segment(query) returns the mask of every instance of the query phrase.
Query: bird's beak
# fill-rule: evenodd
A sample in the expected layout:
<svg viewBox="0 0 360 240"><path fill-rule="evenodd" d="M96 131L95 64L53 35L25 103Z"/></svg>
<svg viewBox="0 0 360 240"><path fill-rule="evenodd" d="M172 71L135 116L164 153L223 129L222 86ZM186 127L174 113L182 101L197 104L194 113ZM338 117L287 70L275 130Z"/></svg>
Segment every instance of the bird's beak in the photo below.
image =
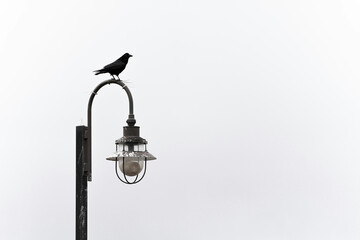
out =
<svg viewBox="0 0 360 240"><path fill-rule="evenodd" d="M129 57L133 57L134 56L130 54Z"/></svg>

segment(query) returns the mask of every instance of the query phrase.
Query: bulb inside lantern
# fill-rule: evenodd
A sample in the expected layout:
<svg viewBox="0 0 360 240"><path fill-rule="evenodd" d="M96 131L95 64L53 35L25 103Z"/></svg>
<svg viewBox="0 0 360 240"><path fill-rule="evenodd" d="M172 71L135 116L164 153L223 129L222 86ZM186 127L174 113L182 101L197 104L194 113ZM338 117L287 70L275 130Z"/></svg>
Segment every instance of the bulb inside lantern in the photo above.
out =
<svg viewBox="0 0 360 240"><path fill-rule="evenodd" d="M120 158L118 162L119 167L122 173L123 172L125 175L130 176L135 176L139 174L142 170L144 165L144 160L130 158L126 158L126 157L124 158Z"/></svg>

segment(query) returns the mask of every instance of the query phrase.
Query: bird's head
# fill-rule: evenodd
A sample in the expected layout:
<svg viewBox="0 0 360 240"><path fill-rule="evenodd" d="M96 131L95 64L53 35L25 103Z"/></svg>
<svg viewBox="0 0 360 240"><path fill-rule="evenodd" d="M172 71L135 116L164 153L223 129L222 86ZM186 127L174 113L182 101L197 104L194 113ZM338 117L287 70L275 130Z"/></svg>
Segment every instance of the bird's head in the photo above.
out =
<svg viewBox="0 0 360 240"><path fill-rule="evenodd" d="M128 58L132 57L132 55L128 53L126 53L122 56L124 57L128 59Z"/></svg>

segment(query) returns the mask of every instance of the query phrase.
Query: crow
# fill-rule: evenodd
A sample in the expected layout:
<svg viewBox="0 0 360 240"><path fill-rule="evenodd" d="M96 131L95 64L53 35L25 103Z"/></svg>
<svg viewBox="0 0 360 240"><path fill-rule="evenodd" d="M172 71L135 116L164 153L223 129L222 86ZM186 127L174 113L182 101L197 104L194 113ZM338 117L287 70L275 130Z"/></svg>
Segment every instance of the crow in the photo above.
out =
<svg viewBox="0 0 360 240"><path fill-rule="evenodd" d="M106 73L108 73L115 79L114 75L118 77L119 81L120 79L118 75L125 69L125 68L128 62L128 59L133 56L132 55L128 53L125 53L125 54L115 61L114 62L103 67L102 69L94 71L95 73L95 75Z"/></svg>

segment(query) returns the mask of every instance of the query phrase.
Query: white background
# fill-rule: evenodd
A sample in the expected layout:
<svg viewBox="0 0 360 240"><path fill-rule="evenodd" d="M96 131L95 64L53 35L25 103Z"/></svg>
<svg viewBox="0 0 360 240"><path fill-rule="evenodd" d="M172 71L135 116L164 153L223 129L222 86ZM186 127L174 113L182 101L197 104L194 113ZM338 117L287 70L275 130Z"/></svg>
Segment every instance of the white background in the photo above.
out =
<svg viewBox="0 0 360 240"><path fill-rule="evenodd" d="M134 95L136 123L141 127L141 136L149 141L148 150L159 159L150 163L146 177L137 185L123 185L115 176L113 163L104 159L115 150L114 140L121 137L127 116L127 96L117 85L106 86L98 93L93 106L93 182L89 183L89 239L157 239L245 239L249 240L360 239L360 151L360 72L360 3L356 1L279 1L168 1L4 1L0 2L0 113L0 239L9 240L35 239L40 240L75 239L75 125L86 125L87 100L96 85L110 76L93 75L93 71L115 60L126 52L134 54L122 76Z"/></svg>

